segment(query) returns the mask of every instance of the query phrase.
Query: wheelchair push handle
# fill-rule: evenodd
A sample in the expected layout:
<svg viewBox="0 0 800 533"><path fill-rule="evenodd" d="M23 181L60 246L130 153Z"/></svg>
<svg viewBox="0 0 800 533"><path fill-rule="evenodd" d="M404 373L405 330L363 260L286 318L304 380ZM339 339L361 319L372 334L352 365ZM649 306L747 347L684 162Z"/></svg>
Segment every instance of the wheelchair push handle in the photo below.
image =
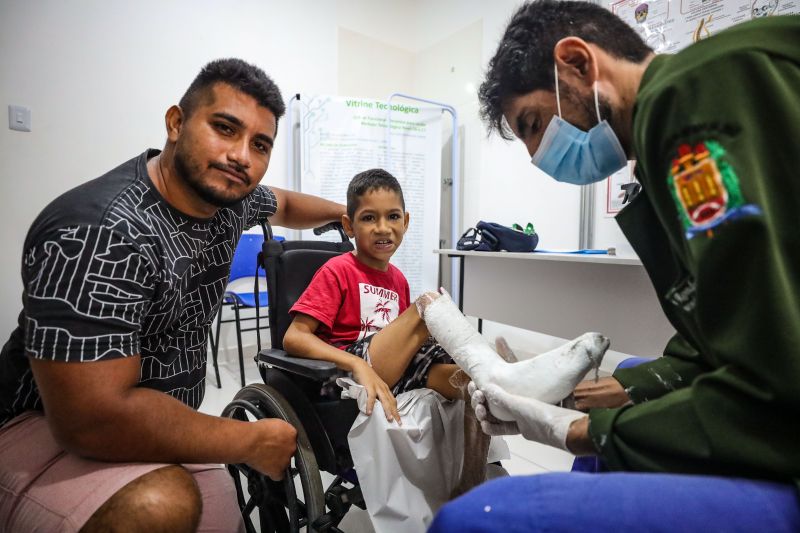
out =
<svg viewBox="0 0 800 533"><path fill-rule="evenodd" d="M327 232L337 230L342 238L342 242L347 242L349 239L347 235L344 231L343 227L341 222L331 222L322 226L313 229L313 233L316 235L320 235Z"/></svg>
<svg viewBox="0 0 800 533"><path fill-rule="evenodd" d="M317 227L312 230L315 235L320 235L329 231L332 231L342 226L340 222L330 222L330 223Z"/></svg>
<svg viewBox="0 0 800 533"><path fill-rule="evenodd" d="M313 229L313 233L316 235L320 235L329 231L337 230L341 237L342 242L349 242L349 238L345 232L341 222L335 221ZM262 230L264 235L265 241L269 241L273 239L272 227L268 220L261 221Z"/></svg>

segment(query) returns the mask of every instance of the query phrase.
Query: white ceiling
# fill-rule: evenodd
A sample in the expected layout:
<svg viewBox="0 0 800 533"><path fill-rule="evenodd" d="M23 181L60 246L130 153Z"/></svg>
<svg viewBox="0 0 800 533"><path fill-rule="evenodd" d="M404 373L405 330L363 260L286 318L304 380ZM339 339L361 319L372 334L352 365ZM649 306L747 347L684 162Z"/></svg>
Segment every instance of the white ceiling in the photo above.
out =
<svg viewBox="0 0 800 533"><path fill-rule="evenodd" d="M506 2L491 2L487 0L337 0L337 22L339 26L362 34L390 45L416 53L431 46L457 31L483 18L484 13L494 5L508 14L508 8Z"/></svg>

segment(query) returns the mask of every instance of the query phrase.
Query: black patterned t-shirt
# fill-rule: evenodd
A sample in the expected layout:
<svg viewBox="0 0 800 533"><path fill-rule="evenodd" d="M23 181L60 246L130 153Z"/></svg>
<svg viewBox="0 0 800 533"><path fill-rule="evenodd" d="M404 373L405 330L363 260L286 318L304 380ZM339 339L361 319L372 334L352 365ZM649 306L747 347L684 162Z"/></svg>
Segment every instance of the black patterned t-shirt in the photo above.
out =
<svg viewBox="0 0 800 533"><path fill-rule="evenodd" d="M267 188L259 185L248 197L232 207L220 209L211 219L191 218L172 207L158 194L147 173L146 162L159 151L149 150L104 175L63 194L46 207L32 225L25 242L22 269L24 289L19 325L0 353L0 426L25 410L42 410L41 401L27 357L68 362L98 361L141 354L140 386L162 391L197 409L204 397L207 353L207 334L218 309L229 275L233 254L243 230L274 214L278 206L274 194Z"/></svg>

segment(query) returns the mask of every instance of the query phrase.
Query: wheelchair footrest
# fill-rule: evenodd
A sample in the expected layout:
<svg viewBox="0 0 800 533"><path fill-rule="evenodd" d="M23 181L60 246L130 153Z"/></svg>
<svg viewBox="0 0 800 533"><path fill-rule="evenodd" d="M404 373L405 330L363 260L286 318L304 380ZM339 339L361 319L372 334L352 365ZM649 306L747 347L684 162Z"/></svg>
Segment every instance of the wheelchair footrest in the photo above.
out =
<svg viewBox="0 0 800 533"><path fill-rule="evenodd" d="M329 487L325 494L325 499L326 505L329 511L315 520L312 526L315 531L327 533L341 533L341 530L337 527L352 505L354 505L362 509L366 509L363 498L360 486L356 486L349 488L342 485L343 478L337 477L331 487Z"/></svg>
<svg viewBox="0 0 800 533"><path fill-rule="evenodd" d="M257 354L256 361L259 365L265 364L285 371L315 380L324 381L342 372L334 365L334 363L289 355L288 353L282 350L272 349L264 349Z"/></svg>
<svg viewBox="0 0 800 533"><path fill-rule="evenodd" d="M325 495L326 505L335 513L339 513L343 516L352 504L362 509L366 509L360 486L356 486L349 488L339 485L329 489Z"/></svg>

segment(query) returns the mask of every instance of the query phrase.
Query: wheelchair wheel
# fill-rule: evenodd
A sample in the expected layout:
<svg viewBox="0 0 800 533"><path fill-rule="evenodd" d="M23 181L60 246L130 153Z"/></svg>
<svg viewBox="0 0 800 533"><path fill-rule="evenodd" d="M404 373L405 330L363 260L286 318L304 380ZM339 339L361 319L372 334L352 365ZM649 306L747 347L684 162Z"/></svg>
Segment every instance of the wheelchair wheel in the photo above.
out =
<svg viewBox="0 0 800 533"><path fill-rule="evenodd" d="M251 384L240 390L229 405L223 410L222 416L246 421L252 421L267 418L276 418L286 421L297 429L297 450L282 481L277 482L243 464L227 465L234 480L238 501L248 533L258 531L254 525L254 510L258 513L257 522L262 533L285 532L313 531L311 524L325 512L324 492L316 459L305 431L294 410L277 390L265 384Z"/></svg>

